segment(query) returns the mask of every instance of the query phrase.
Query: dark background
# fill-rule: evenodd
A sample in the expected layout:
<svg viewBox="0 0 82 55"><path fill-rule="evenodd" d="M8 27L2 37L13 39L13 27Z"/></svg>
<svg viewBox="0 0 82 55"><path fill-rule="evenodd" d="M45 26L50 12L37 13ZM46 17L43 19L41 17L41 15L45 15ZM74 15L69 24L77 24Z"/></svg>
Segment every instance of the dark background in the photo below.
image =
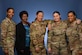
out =
<svg viewBox="0 0 82 55"><path fill-rule="evenodd" d="M5 17L6 15L6 9L9 7L13 7L15 10L15 14L13 18L13 19L16 23L20 22L19 13L20 11L24 10L28 11L29 15L29 17L28 21L30 22L34 21L34 20L36 16L37 15L35 15L38 10L42 10L44 13L44 19L53 19L52 14L53 12L57 10L58 11L62 14L61 15L62 20L68 19L67 18L67 12L70 10L74 10L76 12L77 16L77 18L78 18L82 19L82 15L81 17L82 13L82 5L81 7L82 3L82 0L0 0L0 24L1 22ZM45 36L45 45L47 45L47 42L46 44L47 41L46 42L47 39L47 33ZM0 49L0 55L3 55L1 48Z"/></svg>

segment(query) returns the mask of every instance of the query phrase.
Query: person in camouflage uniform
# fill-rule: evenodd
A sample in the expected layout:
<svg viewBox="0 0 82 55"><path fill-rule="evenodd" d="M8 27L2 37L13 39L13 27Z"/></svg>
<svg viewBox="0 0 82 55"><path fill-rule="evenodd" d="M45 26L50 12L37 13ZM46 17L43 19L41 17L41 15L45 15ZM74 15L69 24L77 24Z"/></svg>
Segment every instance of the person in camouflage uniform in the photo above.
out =
<svg viewBox="0 0 82 55"><path fill-rule="evenodd" d="M16 26L15 22L11 20L14 14L14 9L12 8L8 8L7 11L7 17L2 21L1 26L1 33L2 47L5 55L14 55L14 49L15 35L15 26Z"/></svg>
<svg viewBox="0 0 82 55"><path fill-rule="evenodd" d="M48 37L48 51L49 55L68 55L67 44L65 37L65 33L67 26L67 24L62 21L61 22L60 13L58 11L54 11L56 12L53 12L54 21L50 22L51 26L50 24L51 28L50 30L49 28Z"/></svg>
<svg viewBox="0 0 82 55"><path fill-rule="evenodd" d="M72 55L79 55L79 52L78 52L80 49L81 40L80 40L82 37L82 24L80 23L79 22L81 21L78 22L76 18L76 15L74 11L69 11L68 14L68 22L67 20L68 27L66 31L66 34L68 39L68 43L71 54Z"/></svg>
<svg viewBox="0 0 82 55"><path fill-rule="evenodd" d="M31 24L30 29L30 36L31 42L30 43L30 47L32 54L33 55L46 55L46 50L44 44L44 38L46 30L46 25L45 21L42 21L43 17L43 11L37 11L36 16L36 17L35 21Z"/></svg>

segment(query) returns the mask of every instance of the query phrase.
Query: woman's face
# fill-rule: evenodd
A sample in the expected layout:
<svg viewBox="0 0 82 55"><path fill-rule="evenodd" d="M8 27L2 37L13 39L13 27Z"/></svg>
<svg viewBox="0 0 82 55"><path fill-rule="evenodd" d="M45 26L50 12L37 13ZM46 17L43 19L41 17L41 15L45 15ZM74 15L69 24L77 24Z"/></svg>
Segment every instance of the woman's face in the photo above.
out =
<svg viewBox="0 0 82 55"><path fill-rule="evenodd" d="M54 21L58 22L59 20L60 22L60 18L61 19L59 14L58 13L54 13L53 15Z"/></svg>
<svg viewBox="0 0 82 55"><path fill-rule="evenodd" d="M27 14L23 14L22 16L22 20L23 22L27 22L28 17Z"/></svg>
<svg viewBox="0 0 82 55"><path fill-rule="evenodd" d="M11 19L14 15L14 10L13 9L9 9L7 13L7 17Z"/></svg>
<svg viewBox="0 0 82 55"><path fill-rule="evenodd" d="M76 18L76 16L72 13L68 13L68 18L69 22L73 22Z"/></svg>
<svg viewBox="0 0 82 55"><path fill-rule="evenodd" d="M36 17L38 21L42 21L43 17L44 16L42 12L39 12L36 16Z"/></svg>

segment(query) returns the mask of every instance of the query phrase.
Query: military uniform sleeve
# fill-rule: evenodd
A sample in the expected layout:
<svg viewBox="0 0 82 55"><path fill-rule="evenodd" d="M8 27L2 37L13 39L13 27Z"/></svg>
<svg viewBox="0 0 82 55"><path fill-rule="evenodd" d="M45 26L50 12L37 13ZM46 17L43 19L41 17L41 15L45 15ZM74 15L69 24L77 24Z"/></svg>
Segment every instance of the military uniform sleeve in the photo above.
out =
<svg viewBox="0 0 82 55"><path fill-rule="evenodd" d="M5 21L4 20L1 24L1 38L3 47L7 47L5 46L6 44L6 42L5 44L7 35L8 23Z"/></svg>
<svg viewBox="0 0 82 55"><path fill-rule="evenodd" d="M51 30L51 24L54 22L51 20L49 21L48 22L48 30Z"/></svg>
<svg viewBox="0 0 82 55"><path fill-rule="evenodd" d="M46 25L47 27L49 23L50 25L52 20L44 20L44 21Z"/></svg>
<svg viewBox="0 0 82 55"><path fill-rule="evenodd" d="M36 26L33 24L31 24L30 28L30 32L31 44L35 47L39 47L39 42L38 44L37 36L38 34L36 32Z"/></svg>
<svg viewBox="0 0 82 55"><path fill-rule="evenodd" d="M82 48L82 23L78 25L78 33L80 40L80 46L79 46L81 50Z"/></svg>
<svg viewBox="0 0 82 55"><path fill-rule="evenodd" d="M81 42L82 40L82 23L78 25L78 33L80 37Z"/></svg>
<svg viewBox="0 0 82 55"><path fill-rule="evenodd" d="M48 48L51 48L51 39L53 35L53 31L52 30L48 30Z"/></svg>

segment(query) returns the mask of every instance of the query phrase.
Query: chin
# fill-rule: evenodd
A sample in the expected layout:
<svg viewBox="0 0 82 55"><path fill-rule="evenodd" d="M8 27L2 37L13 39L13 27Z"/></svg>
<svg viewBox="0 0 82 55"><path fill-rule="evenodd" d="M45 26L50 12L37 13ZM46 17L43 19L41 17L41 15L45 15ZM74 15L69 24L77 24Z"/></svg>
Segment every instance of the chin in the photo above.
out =
<svg viewBox="0 0 82 55"><path fill-rule="evenodd" d="M41 22L43 20L38 20Z"/></svg>
<svg viewBox="0 0 82 55"><path fill-rule="evenodd" d="M68 22L74 22L72 21L68 20L70 21Z"/></svg>
<svg viewBox="0 0 82 55"><path fill-rule="evenodd" d="M55 22L58 22L60 20L55 20Z"/></svg>
<svg viewBox="0 0 82 55"><path fill-rule="evenodd" d="M28 21L23 21L26 22Z"/></svg>
<svg viewBox="0 0 82 55"><path fill-rule="evenodd" d="M12 18L14 16L9 17Z"/></svg>

